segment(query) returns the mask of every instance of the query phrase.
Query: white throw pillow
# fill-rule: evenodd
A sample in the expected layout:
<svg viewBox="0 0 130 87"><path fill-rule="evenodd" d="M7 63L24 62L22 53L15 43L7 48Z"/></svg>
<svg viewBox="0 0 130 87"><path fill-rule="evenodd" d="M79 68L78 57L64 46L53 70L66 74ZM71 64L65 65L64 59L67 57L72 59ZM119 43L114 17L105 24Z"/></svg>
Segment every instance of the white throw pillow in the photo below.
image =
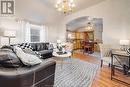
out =
<svg viewBox="0 0 130 87"><path fill-rule="evenodd" d="M38 64L40 64L42 62L37 56L26 53L24 53L24 52L21 48L17 47L14 47L15 51L17 55L23 63L24 64L28 66L32 66Z"/></svg>

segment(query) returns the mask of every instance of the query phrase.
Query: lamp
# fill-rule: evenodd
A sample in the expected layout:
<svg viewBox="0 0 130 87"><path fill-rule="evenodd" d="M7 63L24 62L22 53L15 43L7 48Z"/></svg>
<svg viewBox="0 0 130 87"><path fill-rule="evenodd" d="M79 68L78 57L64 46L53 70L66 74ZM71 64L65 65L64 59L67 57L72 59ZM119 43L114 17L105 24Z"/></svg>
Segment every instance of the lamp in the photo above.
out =
<svg viewBox="0 0 130 87"><path fill-rule="evenodd" d="M88 31L94 31L93 26L94 25L90 22L88 22L86 27L85 30Z"/></svg>
<svg viewBox="0 0 130 87"><path fill-rule="evenodd" d="M11 31L7 30L5 31L4 32L4 37L8 37L9 39L9 45L10 43L11 38L15 38L16 34L16 31Z"/></svg>
<svg viewBox="0 0 130 87"><path fill-rule="evenodd" d="M130 43L130 41L128 40L120 40L121 50L125 50Z"/></svg>
<svg viewBox="0 0 130 87"><path fill-rule="evenodd" d="M62 41L61 40L57 40L57 43L60 44L61 44Z"/></svg>

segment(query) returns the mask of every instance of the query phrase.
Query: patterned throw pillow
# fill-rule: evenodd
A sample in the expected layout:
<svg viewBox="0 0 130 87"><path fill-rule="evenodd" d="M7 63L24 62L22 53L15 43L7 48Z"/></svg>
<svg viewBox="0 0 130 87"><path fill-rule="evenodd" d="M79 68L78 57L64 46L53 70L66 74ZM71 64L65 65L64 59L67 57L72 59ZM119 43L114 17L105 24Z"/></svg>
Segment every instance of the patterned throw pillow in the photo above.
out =
<svg viewBox="0 0 130 87"><path fill-rule="evenodd" d="M42 58L41 54L39 52L33 51L33 49L30 43L23 43L21 44L13 45L13 48L15 46L19 47L26 53L30 54L35 55L40 58ZM15 49L14 52L16 53Z"/></svg>
<svg viewBox="0 0 130 87"><path fill-rule="evenodd" d="M18 46L23 49L30 48L28 49L33 49L29 43L21 43L23 44L19 44Z"/></svg>
<svg viewBox="0 0 130 87"><path fill-rule="evenodd" d="M31 66L39 64L42 62L36 55L28 54L29 53L24 53L22 49L19 47L15 46L14 48L16 51L16 53L19 58L23 63L24 65Z"/></svg>
<svg viewBox="0 0 130 87"><path fill-rule="evenodd" d="M127 48L126 51L128 54L129 56L130 54L130 48Z"/></svg>
<svg viewBox="0 0 130 87"><path fill-rule="evenodd" d="M40 58L42 58L41 54L38 52L32 50L32 49L27 48L22 50L25 51L23 52L30 54L35 55Z"/></svg>

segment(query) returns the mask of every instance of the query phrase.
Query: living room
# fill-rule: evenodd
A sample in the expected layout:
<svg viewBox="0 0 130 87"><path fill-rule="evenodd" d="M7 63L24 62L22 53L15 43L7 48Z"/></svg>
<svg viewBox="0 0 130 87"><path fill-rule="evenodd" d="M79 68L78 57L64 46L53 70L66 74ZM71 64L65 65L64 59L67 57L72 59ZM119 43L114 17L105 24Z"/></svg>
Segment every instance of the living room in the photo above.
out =
<svg viewBox="0 0 130 87"><path fill-rule="evenodd" d="M0 20L0 68L0 87L10 87L11 84L14 87L129 87L130 85L130 55L130 33L130 0L0 0L1 7Z"/></svg>

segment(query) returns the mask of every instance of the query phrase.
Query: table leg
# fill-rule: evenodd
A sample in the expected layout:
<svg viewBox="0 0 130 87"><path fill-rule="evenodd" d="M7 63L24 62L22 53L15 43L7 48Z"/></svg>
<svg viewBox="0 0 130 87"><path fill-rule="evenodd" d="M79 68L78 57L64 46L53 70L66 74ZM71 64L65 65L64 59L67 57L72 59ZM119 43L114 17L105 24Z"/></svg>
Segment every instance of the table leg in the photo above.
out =
<svg viewBox="0 0 130 87"><path fill-rule="evenodd" d="M115 66L113 64L113 57L115 56L111 55L111 81L113 79L114 71Z"/></svg>
<svg viewBox="0 0 130 87"><path fill-rule="evenodd" d="M123 65L124 76L125 75L127 74L126 68L127 70L126 65Z"/></svg>
<svg viewBox="0 0 130 87"><path fill-rule="evenodd" d="M130 55L129 57L129 70L130 68Z"/></svg>
<svg viewBox="0 0 130 87"><path fill-rule="evenodd" d="M63 69L63 58L61 58L61 69Z"/></svg>

